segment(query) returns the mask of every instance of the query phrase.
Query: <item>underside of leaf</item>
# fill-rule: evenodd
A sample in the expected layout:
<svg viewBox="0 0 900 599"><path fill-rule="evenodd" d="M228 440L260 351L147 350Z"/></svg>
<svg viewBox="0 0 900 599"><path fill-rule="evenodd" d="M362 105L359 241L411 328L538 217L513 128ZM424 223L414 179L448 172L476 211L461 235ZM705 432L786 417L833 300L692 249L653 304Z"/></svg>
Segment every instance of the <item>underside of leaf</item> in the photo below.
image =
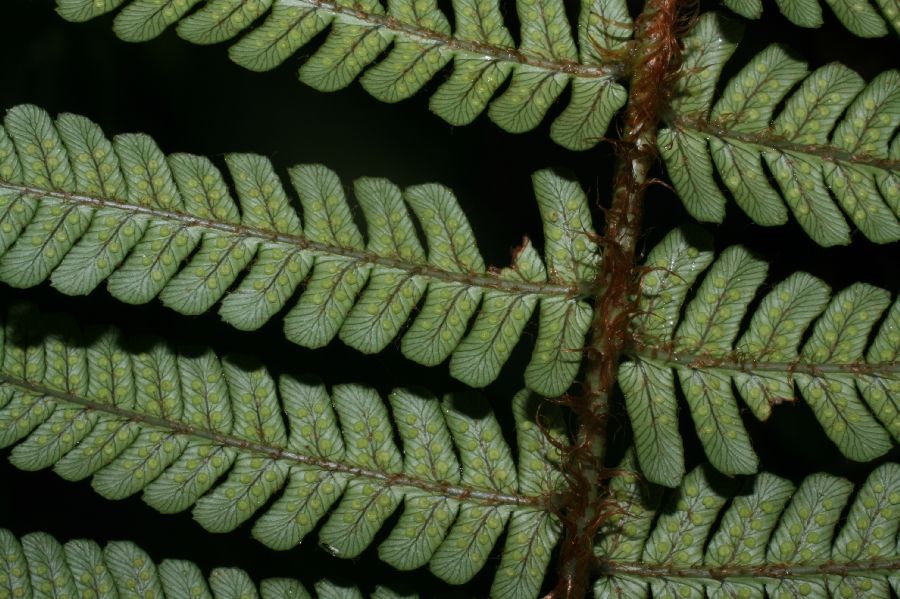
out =
<svg viewBox="0 0 900 599"><path fill-rule="evenodd" d="M850 244L851 229L847 219L870 241L886 243L900 241L900 182L895 174L900 170L900 142L895 134L900 123L900 70L885 71L866 84L857 73L838 63L827 64L810 73L805 64L779 45L771 45L755 56L728 83L714 104L715 82L737 43L737 32L718 15L709 13L701 17L685 41L685 59L666 127L660 131L657 145L674 186L689 213L700 221L722 222L727 201L716 175L743 211L757 224L771 226L786 223L789 212L812 240L824 246Z"/></svg>
<svg viewBox="0 0 900 599"><path fill-rule="evenodd" d="M757 470L757 459L741 419L734 389L757 419L767 420L775 405L802 397L839 450L850 459L867 462L884 454L900 440L900 303L885 290L859 282L833 295L826 283L801 271L772 286L748 318L748 307L765 279L767 265L739 245L724 250L715 262L707 241L697 231L677 228L649 253L641 286L638 315L633 322L630 359L619 366L620 382L632 424L639 463L648 481L676 487L684 474L683 443L678 429L676 379L687 401L694 425L711 464L726 474L751 474Z"/></svg>
<svg viewBox="0 0 900 599"><path fill-rule="evenodd" d="M275 381L264 368L238 356L220 359L210 351L179 354L160 342L147 344L139 351L124 350L115 331L100 332L86 346L71 321L42 317L27 306L16 305L7 318L0 376L0 447L15 445L9 457L14 465L27 471L50 467L67 480L91 478L94 489L108 499L121 499L142 491L144 502L166 514L192 508L194 518L210 532L228 532L254 517L253 536L273 549L291 549L318 526L319 543L338 557L354 558L367 548L395 510L402 512L378 547L380 559L403 571L428 566L435 575L453 584L463 584L482 569L505 529L508 533L492 596L514 598L537 595L560 531L559 520L547 508L548 498L561 489L560 449L566 442L558 412L544 405L537 420L539 398L524 390L512 400L518 435L518 468L497 421L482 397L452 394L441 401L423 390L395 389L385 403L371 388L345 383L329 390L316 378L285 376ZM402 442L402 449L394 443L394 426Z"/></svg>
<svg viewBox="0 0 900 599"><path fill-rule="evenodd" d="M7 529L0 529L0 595L22 599L37 597L93 597L97 599L114 599L118 597L149 598L240 599L311 599L311 595L299 580L287 578L266 578L257 585L245 571L236 568L216 567L207 576L191 561L167 559L155 564L149 554L133 543L125 541L112 541L102 548L94 541L82 539L74 540L62 544L48 534L36 531L17 538ZM357 587L325 579L314 584L315 596L321 599L363 599L363 595ZM370 596L374 599L413 599L418 596L379 585Z"/></svg>
<svg viewBox="0 0 900 599"><path fill-rule="evenodd" d="M455 32L435 0L392 0L386 8L377 0L157 0L57 0L57 12L68 21L85 21L122 7L113 24L117 36L129 42L148 41L176 22L179 36L196 44L216 44L246 34L229 49L231 60L253 71L271 70L300 51L329 26L328 38L299 69L299 80L320 91L334 91L350 85L358 76L365 90L383 102L398 102L414 95L452 61L453 72L431 97L431 110L454 126L469 124L489 106L488 116L503 129L515 133L535 129L570 84L572 97L564 112L552 123L551 138L571 150L587 150L602 139L613 116L625 103L628 94L616 81L627 57L620 51L632 35L632 21L624 0L583 0L576 44L561 0L519 0L516 5L521 27L521 43L517 49L496 0L454 0ZM491 99L509 78L510 86L491 103ZM375 62L388 49L386 58Z"/></svg>
<svg viewBox="0 0 900 599"><path fill-rule="evenodd" d="M157 299L176 312L196 316L216 306L223 320L242 330L255 330L288 305L284 326L286 338L304 347L321 348L336 337L359 351L376 354L402 335L400 349L407 358L432 367L449 359L451 374L471 386L484 387L497 377L535 311L540 327L526 378L531 389L546 396L562 395L577 374L592 309L581 297L596 275L600 255L586 197L579 185L547 169L534 174L534 184L544 224L545 261L526 238L508 269L486 269L470 225L451 190L436 184L417 185L402 191L385 179L365 178L355 182L355 194L367 222L365 240L337 175L322 165L300 165L290 169L291 182L299 196L304 222L268 159L250 154L230 154L225 159L233 180L237 203L218 168L207 158L185 154L164 155L150 137L127 133L109 141L95 124L82 117L64 113L55 122L41 109L26 104L10 110L0 131L0 281L15 287L32 287L48 279L55 288L69 295L87 294L107 279L110 294L132 305Z"/></svg>
<svg viewBox="0 0 900 599"><path fill-rule="evenodd" d="M897 534L900 523L900 465L888 463L875 469L849 502L855 486L845 479L820 472L807 477L797 488L790 481L765 472L737 483L700 466L687 475L680 486L663 499L661 489L643 483L635 473L621 476L611 482L611 492L622 513L611 518L595 548L599 576L594 589L596 599L650 597L758 597L854 597L889 598L897 590L900 561Z"/></svg>

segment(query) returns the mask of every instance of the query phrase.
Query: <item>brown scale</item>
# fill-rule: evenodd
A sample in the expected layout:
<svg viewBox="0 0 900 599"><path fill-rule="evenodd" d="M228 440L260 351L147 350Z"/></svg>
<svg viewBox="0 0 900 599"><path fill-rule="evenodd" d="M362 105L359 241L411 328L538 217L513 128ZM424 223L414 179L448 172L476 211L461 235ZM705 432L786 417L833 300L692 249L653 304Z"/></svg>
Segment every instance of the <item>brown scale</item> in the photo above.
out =
<svg viewBox="0 0 900 599"><path fill-rule="evenodd" d="M577 431L573 445L561 449L563 474L568 486L560 495L548 499L548 508L558 516L564 528L558 563L558 584L544 599L580 599L588 594L592 574L596 573L599 563L593 553L595 539L611 516L625 511L609 493L606 482L620 471L604 467L606 436L610 403L620 359L631 342L630 323L639 312L636 302L640 279L647 270L635 265L635 247L640 232L643 197L647 186L658 183L647 175L657 159L655 147L658 124L668 104L681 62L679 36L686 32L697 11L696 3L673 0L649 0L635 23L635 41L616 58L627 60L630 91L620 139L612 141L616 155L612 202L605 212L605 231L594 240L602 249L603 260L597 278L590 286L595 298L589 344L582 350L586 360L580 392L558 398L557 402L570 408L577 419Z"/></svg>

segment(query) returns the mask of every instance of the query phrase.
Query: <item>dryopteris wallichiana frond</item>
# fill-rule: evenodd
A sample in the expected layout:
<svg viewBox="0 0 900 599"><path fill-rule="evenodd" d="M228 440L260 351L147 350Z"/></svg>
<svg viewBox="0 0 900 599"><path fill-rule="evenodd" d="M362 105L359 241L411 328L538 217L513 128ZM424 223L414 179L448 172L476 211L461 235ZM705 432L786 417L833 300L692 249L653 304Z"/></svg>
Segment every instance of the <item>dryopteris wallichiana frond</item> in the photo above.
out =
<svg viewBox="0 0 900 599"><path fill-rule="evenodd" d="M171 309L193 316L209 311L220 301L219 316L240 330L256 330L283 308L291 306L284 319L284 336L300 345L318 349L336 338L365 353L378 353L398 337L405 357L430 367L449 359L450 374L473 387L484 387L497 377L536 310L540 316L538 335L525 377L528 388L547 396L562 395L576 377L592 307L584 300L592 294L599 255L586 196L578 184L549 170L534 173L533 180L545 227L547 257L543 260L527 238L513 253L514 264L505 269L486 268L469 223L451 190L435 184L412 186L403 192L387 180L370 178L356 180L354 188L367 225L365 242L337 175L322 165L299 165L290 170L291 181L300 198L303 222L266 157L233 153L226 157L239 201L235 203L219 169L207 158L186 154L164 155L149 136L127 133L109 141L97 125L81 116L63 114L55 121L39 107L24 104L8 111L0 137L0 281L21 289L49 281L68 295L86 295L105 280L110 294L129 304L142 304L158 298ZM419 239L417 224L425 234L427 253Z"/></svg>
<svg viewBox="0 0 900 599"><path fill-rule="evenodd" d="M259 597L263 599L312 599L311 595L299 580L288 578L267 578L256 584L245 570L224 567L214 568L206 577L194 562L177 559L164 559L156 565L148 553L133 543L125 541L112 541L102 548L93 540L79 539L61 543L48 534L40 532L29 533L17 539L9 530L0 528L0 572L5 578L0 579L0 593L5 598L29 599L33 592L56 597L94 597L98 599L115 599L121 595L140 598L244 599ZM336 583L328 579L320 579L313 584L317 599L364 599L364 595L356 586ZM369 596L373 599L417 599L417 595L399 591L387 586L380 586Z"/></svg>
<svg viewBox="0 0 900 599"><path fill-rule="evenodd" d="M730 574L738 577L747 576L748 569L727 570L715 564L680 559L656 564L615 563L596 559L594 543L603 527L616 521L617 512L629 509L614 497L617 482L605 482L617 473L604 465L607 424L610 399L619 374L617 369L623 357L674 362L690 359L687 370L728 367L733 355L726 352L712 356L686 353L676 346L646 347L632 326L641 309L642 287L649 279L640 275L646 271L637 265L635 248L640 229L643 196L657 149L664 151L667 146L657 143L657 130L666 117L679 83L676 72L682 64L677 32L686 10L677 0L649 0L634 27L634 40L617 59L630 79L630 89L624 119L622 140L618 144L612 206L608 211L604 232L598 236L587 228L580 229L582 242L592 244L591 257L602 250L603 261L590 270L591 280L584 282L594 296L593 320L589 324L589 338L585 347L567 347L585 355L583 384L578 392L562 397L561 402L572 408L579 420L572 446L562 444L562 469L569 486L552 504L552 510L560 522L563 535L559 558L559 583L550 596L578 599L587 593L594 573L623 578L645 575L663 580L652 584L654 593L667 593L671 578L691 580L670 584L679 591L698 592L695 578L717 580ZM695 492L694 484L699 476L695 471L682 481L663 481L683 484L684 494L697 498L711 511L710 503L722 504L728 495ZM819 575L837 577L844 572L832 564L806 564L797 570L803 576ZM889 366L859 366L862 375L878 378L883 372L896 373L896 354L886 362ZM879 575L898 569L898 561L892 552L884 551L884 561L873 561ZM62 202L67 194L20 186L13 190L27 194L38 194ZM810 371L798 374L824 379L815 363L788 362ZM692 514L675 501L673 508L682 522L696 524ZM773 578L790 577L790 571L777 569L784 564L776 564L763 572ZM679 523L674 518L655 530L653 538L675 532L667 529ZM855 539L842 539L843 531L833 550L848 551ZM892 495L884 496L884 488L875 490L881 502L894 503ZM662 543L644 547L644 552L666 552ZM875 303L885 303L878 292L864 291ZM839 362L835 369L851 368L860 362ZM370 19L366 26L389 24L387 20ZM697 531L689 531L678 540L687 545L692 545L686 539ZM878 318L868 313L861 320L863 325ZM97 4L108 9L118 3L114 1ZM877 350L891 351L892 341ZM688 121L675 118L672 124L683 125ZM894 472L886 468L878 471L882 475ZM697 73L685 72L680 80ZM753 143L747 136L737 141ZM46 183L57 184L50 175ZM893 164L893 153L885 164ZM372 260L383 266L397 266Z"/></svg>
<svg viewBox="0 0 900 599"><path fill-rule="evenodd" d="M741 322L766 276L767 265L740 246L726 248L714 263L710 240L701 230L675 229L648 253L638 295L639 314L633 316L626 355L629 359L618 366L618 379L632 423L637 456L644 478L657 484L676 487L684 477L683 446L677 423L675 372L684 392L699 437L710 462L720 471L731 475L756 473L758 461L740 417L735 396L739 396L757 419L766 420L776 404L803 397L830 438L844 455L856 461L870 461L889 451L900 437L900 336L900 300L891 304L889 291L859 282L831 296L829 287L819 279L801 271L774 285L755 308L743 334L738 338ZM706 268L710 267L688 303L687 294ZM882 316L886 315L871 341L869 336Z"/></svg>
<svg viewBox="0 0 900 599"><path fill-rule="evenodd" d="M361 385L326 385L312 377L285 375L277 381L253 360L195 349L177 352L158 340L147 340L130 349L113 329L94 329L86 336L67 318L37 313L31 306L19 304L10 309L0 330L0 447L11 445L10 462L25 471L51 467L67 481L91 477L94 489L108 499L122 499L141 491L145 503L166 514L191 508L195 520L211 532L227 532L253 519L252 536L274 550L293 548L322 521L318 540L336 556L354 557L372 543L379 528L393 528L377 549L379 558L403 571L427 565L438 577L459 585L483 567L505 529L506 539L490 596L511 599L536 596L561 532L559 512L569 472L561 471L561 457L570 450L560 411L525 390L512 399L518 446L518 466L485 399L464 394L439 400L422 389L395 389L385 403L374 390ZM768 589L770 593L815 588L873 590L882 598L888 583L899 585L900 549L894 542L900 523L900 466L886 463L874 471L859 492L838 534L834 532L854 485L827 473L809 476L796 492L790 482L768 473L744 478L741 484L700 466L686 476L662 510L658 500L667 491L638 477L633 452L616 470L610 470L589 568L600 577L593 586L598 598L681 592L683 587L719 592L728 589ZM68 579L68 570L79 571L78 555L53 556L53 540L23 540L25 552L0 529L0 588L15 593L41 583L48 566L51 586L62 590L90 582ZM157 584L148 564L123 565L114 559L108 565L120 591L135 571L144 572L147 589ZM290 599L285 590L270 590L272 599Z"/></svg>
<svg viewBox="0 0 900 599"><path fill-rule="evenodd" d="M330 26L329 38L299 70L299 79L320 91L334 91L350 85L359 75L362 87L380 101L397 102L415 95L452 60L454 73L433 93L429 108L452 125L467 125L486 109L491 119L510 133L535 129L571 81L571 99L566 110L555 119L550 136L558 143L572 150L590 149L603 138L610 120L625 102L626 92L617 81L627 60L621 52L631 37L632 25L625 0L584 1L577 25L577 47L563 2L559 0L520 0L517 5L521 28L521 44L517 48L497 0L453 0L455 31L451 31L450 23L435 0L394 0L383 5L379 0L210 0L193 13L189 12L202 0L57 0L57 11L69 21L85 21L125 5L114 20L114 31L123 39L134 42L151 39L176 22L178 35L197 44L213 44L239 36L258 19L265 19L230 49L231 60L255 72L276 68ZM511 84L495 101L490 100L508 78ZM366 70L386 51L387 56Z"/></svg>
<svg viewBox="0 0 900 599"><path fill-rule="evenodd" d="M897 542L900 511L900 465L885 463L871 473L842 517L855 486L845 479L821 473L808 476L797 488L789 481L765 472L738 482L699 466L687 475L681 484L663 503L664 493L630 472L636 466L630 453L620 466L627 473L614 476L608 487L618 510L604 523L602 536L596 547L596 566L600 576L594 590L597 598L652 597L770 597L774 599L805 597L889 597L889 584L897 591L900 586L900 547Z"/></svg>
<svg viewBox="0 0 900 599"><path fill-rule="evenodd" d="M851 232L842 211L862 234L873 242L884 244L900 241L900 184L895 176L900 169L900 141L893 135L900 121L900 70L885 70L867 84L854 70L834 61L810 73L805 62L792 56L787 48L775 43L753 56L718 94L715 84L739 40L739 27L713 12L702 15L683 41L685 48L684 76L676 82L675 94L667 109L657 145L671 181L688 212L700 221L722 222L727 200L719 187L725 187L740 207L756 224L771 226L786 223L790 212L807 235L822 246L850 244ZM715 179L715 172L721 177L722 186Z"/></svg>
<svg viewBox="0 0 900 599"><path fill-rule="evenodd" d="M428 566L436 576L453 584L464 584L483 568L502 533L508 528L507 554L496 574L491 595L511 599L538 594L560 526L549 504L561 485L558 449L566 444L560 412L544 407L538 422L538 397L525 390L512 401L518 432L518 466L486 399L467 392L440 400L422 389L395 389L385 402L373 388L355 384L335 385L330 391L315 377L283 376L277 381L260 365L240 356L219 357L209 350L177 352L158 340L129 350L114 330L100 330L86 337L70 320L39 315L27 304L11 308L0 338L0 448L16 444L9 459L20 469L35 470L51 467L66 480L92 479L92 487L106 499L123 499L141 491L145 502L164 514L191 509L194 519L210 532L228 532L254 518L253 536L272 549L289 550L318 527L319 543L334 555L352 559L372 544L380 528L391 526L391 534L378 545L380 559L403 571ZM391 525L389 518L403 504L402 516ZM395 428L403 445L394 443Z"/></svg>

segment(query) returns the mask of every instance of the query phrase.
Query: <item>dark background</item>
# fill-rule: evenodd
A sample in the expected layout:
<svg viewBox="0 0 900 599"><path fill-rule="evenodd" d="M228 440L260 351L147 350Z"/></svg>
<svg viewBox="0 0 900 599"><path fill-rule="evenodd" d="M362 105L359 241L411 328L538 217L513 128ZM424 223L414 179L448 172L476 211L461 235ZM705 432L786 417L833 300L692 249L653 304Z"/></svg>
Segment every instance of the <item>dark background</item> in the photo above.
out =
<svg viewBox="0 0 900 599"><path fill-rule="evenodd" d="M541 245L541 229L529 179L531 172L549 166L563 167L579 178L594 203L597 228L603 223L601 207L608 204L612 151L608 144L582 154L566 151L548 140L549 125L568 100L564 95L538 130L522 135L505 134L483 115L471 126L455 129L427 111L428 96L446 75L441 73L416 98L394 105L380 104L356 85L332 94L320 94L296 81L295 71L323 39L322 35L275 71L256 75L229 62L223 45L201 48L182 41L170 30L153 42L131 46L111 34L111 15L85 24L68 24L54 14L52 0L5 0L0 25L0 110L28 101L55 113L72 112L85 115L101 125L108 135L139 130L153 136L164 151L210 155L220 166L226 152L247 151L269 155L282 174L292 164L320 162L335 170L347 184L362 175L387 177L401 186L435 180L454 189L470 218L487 263L503 267L524 233ZM337 560L318 547L313 534L296 549L276 554L250 538L248 524L230 534L214 536L203 531L187 514L160 516L137 498L111 503L94 494L88 483L65 483L51 472L23 473L10 467L2 450L0 458L0 524L19 535L41 529L63 540L79 537L134 540L157 560L167 557L192 559L205 568L238 565L256 577L291 576L310 583L324 576L343 576L371 591L375 584L405 581L429 595L446 587L426 571L396 574L376 562L374 544L358 561ZM446 365L428 370L403 360L396 345L375 357L365 357L335 342L322 351L310 351L283 341L279 316L255 334L242 334L219 322L215 313L196 318L182 317L156 303L134 308L114 301L102 287L86 298L65 298L46 286L22 292L0 285L0 299L28 297L44 310L69 312L83 324L113 323L129 337L163 331L175 345L210 345L220 354L239 352L258 356L274 372L317 373L329 384L354 381L373 384L384 393L398 385L421 384L440 394L463 388L446 374ZM741 242L771 262L772 283L799 269L814 273L837 289L857 280L897 291L900 280L900 251L894 246L875 246L857 234L851 247L823 250L808 240L795 224L773 229L758 228L731 204L724 225L706 225L719 247ZM869 42L849 35L825 8L827 23L820 31L801 30L787 23L769 2L765 19L751 26L723 81L769 42L786 42L814 67L839 59L869 79L886 68L898 67L896 36ZM796 480L814 470L825 470L860 480L874 467L843 461L802 402L777 408L774 417L764 425L744 416L764 468ZM691 221L672 192L657 185L648 192L643 247L648 249L675 225ZM509 397L519 388L534 332L533 323L500 379L485 392L507 426ZM703 459L686 410L681 410L690 467ZM619 406L612 427L619 453L629 437L627 419ZM487 594L491 567L471 587L476 596ZM511 3L504 9L515 36L518 28ZM573 18L578 7L568 2Z"/></svg>

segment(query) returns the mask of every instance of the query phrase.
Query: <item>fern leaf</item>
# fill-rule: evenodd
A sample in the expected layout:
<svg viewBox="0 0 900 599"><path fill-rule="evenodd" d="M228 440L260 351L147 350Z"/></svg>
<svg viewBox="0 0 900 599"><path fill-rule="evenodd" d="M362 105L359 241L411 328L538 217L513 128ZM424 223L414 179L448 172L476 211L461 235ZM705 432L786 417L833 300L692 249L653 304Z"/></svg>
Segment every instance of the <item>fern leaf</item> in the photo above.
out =
<svg viewBox="0 0 900 599"><path fill-rule="evenodd" d="M189 561L166 559L156 564L143 549L129 541L111 541L102 548L94 541L82 539L72 540L62 544L49 534L41 532L29 533L17 539L8 529L0 529L0 590L6 596L24 599L35 597L91 596L99 599L167 597L173 599L228 599L235 598L280 599L311 599L311 595L298 580L286 578L265 578L257 586L245 571L235 568L214 568L206 577L195 563ZM328 579L322 579L315 583L316 596L343 599L365 596L356 587L344 585ZM415 599L416 595L404 594L388 587L378 586L370 596L374 599Z"/></svg>
<svg viewBox="0 0 900 599"><path fill-rule="evenodd" d="M897 337L900 302L891 302L889 292L860 282L830 297L830 290L822 281L806 273L796 273L774 286L762 299L739 338L740 324L765 276L767 265L739 246L727 248L711 266L680 316L687 295L713 258L708 242L696 231L678 229L669 234L647 257L648 272L641 278L640 315L634 320L631 360L620 365L620 380L635 435L636 452L642 471L651 482L676 487L684 473L682 441L678 429L674 371L678 377L699 436L711 464L727 474L746 474L756 472L756 458L740 418L732 387L736 388L745 404L759 420L768 419L775 404L796 399L795 385L839 450L852 460L867 461L886 453L900 438L897 415L900 392L900 344ZM868 336L887 309L887 314L870 345Z"/></svg>
<svg viewBox="0 0 900 599"><path fill-rule="evenodd" d="M809 28L817 28L823 24L823 13L821 5L827 3L838 20L851 32L858 36L866 38L875 38L884 36L889 32L885 22L893 27L896 32L900 35L900 14L896 0L871 0L867 1L833 0L775 0L779 9L786 18L796 25ZM763 12L763 0L722 0L723 4L740 15L750 19L759 19Z"/></svg>
<svg viewBox="0 0 900 599"><path fill-rule="evenodd" d="M361 86L378 100L394 103L413 96L452 60L453 72L431 97L430 110L453 125L469 124L489 106L488 116L503 129L518 133L536 128L571 81L573 99L551 126L552 139L572 150L588 150L601 140L613 116L624 104L628 95L616 80L626 60L623 50L632 33L632 22L624 0L583 0L578 26L578 47L560 0L518 0L517 10L521 27L521 44L517 49L496 0L454 0L455 32L436 1L391 0L386 7L377 0L361 2L296 0L114 0L102 4L89 0L57 0L58 12L69 21L84 21L124 6L114 20L114 32L125 41L148 41L176 22L178 36L196 44L215 44L247 33L229 49L231 60L253 71L271 70L295 54L326 28L330 28L327 39L299 70L299 80L322 92L345 88L359 77ZM509 78L510 86L491 103L491 99ZM386 58L376 61L387 50Z"/></svg>
<svg viewBox="0 0 900 599"><path fill-rule="evenodd" d="M747 478L740 486L700 466L691 472L659 509L660 489L641 482L637 476L627 475L612 484L620 513L613 516L595 549L601 574L595 586L595 597L759 597L840 596L891 597L887 581L900 565L896 536L900 522L897 491L900 480L900 466L889 463L876 468L855 495L845 518L840 517L854 489L848 480L822 473L810 475L795 489L792 483L767 472Z"/></svg>
<svg viewBox="0 0 900 599"><path fill-rule="evenodd" d="M900 163L890 154L889 143L900 122L900 72L887 70L866 85L854 71L834 62L809 73L805 64L789 55L783 48L775 44L758 53L727 85L713 105L714 83L735 47L733 31L715 13L703 15L685 42L684 77L678 82L669 127L661 130L657 144L673 183L689 212L701 221L722 222L726 199L713 177L716 172L738 205L755 223L770 226L786 223L789 211L813 241L825 246L848 244L851 232L844 215L869 239L880 244L900 240L900 213L896 210L899 191L893 174L900 170ZM773 185L763 168L763 161L775 180ZM784 106L777 115L773 113L784 97Z"/></svg>
<svg viewBox="0 0 900 599"><path fill-rule="evenodd" d="M522 509L513 512L507 534L513 541L512 548L503 553L491 590L491 597L525 597L532 593L532 589L539 588L555 544L562 532L560 522L549 512L537 509ZM523 390L514 400L512 407L515 421L518 449L518 477L520 489L529 493L551 495L566 485L557 463L545 456L556 456L556 448L567 443L559 412L546 412L533 395ZM540 407L542 427L537 426Z"/></svg>
<svg viewBox="0 0 900 599"><path fill-rule="evenodd" d="M551 171L540 171L533 176L539 206L544 222L544 235L547 246L547 261L551 278L586 275L596 272L598 265L597 252L590 228L590 214L586 198L577 184L554 175ZM525 371L526 386L535 390L542 387L561 388L567 380L574 379L581 362L580 351L572 351L585 336L590 325L591 308L583 302L566 301L561 298L541 298L540 325L532 359Z"/></svg>
<svg viewBox="0 0 900 599"><path fill-rule="evenodd" d="M516 598L537 595L562 527L545 502L564 485L558 466L566 439L559 413L543 407L540 427L537 420L537 397L525 390L512 400L519 442L518 468L494 415L480 396L448 396L443 402L422 390L396 389L389 397L390 409L374 390L358 385L342 384L329 391L313 378L271 377L265 368L237 356L220 359L209 351L182 356L160 343L146 344L138 353L122 350L113 331L101 331L86 345L69 322L43 318L18 306L10 313L5 331L3 369L0 373L0 441L14 447L10 458L17 467L32 470L52 466L68 479L93 475L92 486L103 496L118 500L142 491L145 502L166 514L193 508L193 516L207 531L227 532L256 516L252 535L274 549L291 549L322 522L318 540L335 555L353 558L373 543L376 534L402 503L403 512L377 550L384 561L403 571L428 565L437 576L452 583L464 583L481 570L504 531L508 534L492 596ZM24 355L35 365L25 374L19 365ZM38 319L49 329L39 341ZM393 441L395 425L403 447Z"/></svg>
<svg viewBox="0 0 900 599"><path fill-rule="evenodd" d="M367 242L354 221L351 207L336 174L321 165L298 166L290 170L292 184L299 194L304 224L267 159L252 155L231 155L225 158L234 181L235 201L220 171L206 158L183 154L165 156L149 136L137 134L119 135L110 143L96 125L81 117L62 115L55 126L46 113L30 105L10 110L6 129L0 128L0 156L5 174L0 181L0 281L16 287L32 287L47 279L65 294L87 294L105 279L112 296L135 305L156 298L182 314L202 314L219 303L220 317L239 329L256 329L294 300L285 318L285 336L303 347L322 347L336 337L362 352L376 353L402 335L401 350L409 359L431 366L450 359L450 373L474 387L484 387L497 377L538 305L540 328L527 376L528 386L549 397L564 393L576 375L592 308L578 297L598 272L599 254L586 197L578 184L547 170L535 174L534 182L547 239L546 266L527 238L515 253L512 268L487 270L476 244L474 233L451 190L430 183L403 191L383 179L360 179L354 188L367 223ZM425 232L425 245L418 239L417 224Z"/></svg>

